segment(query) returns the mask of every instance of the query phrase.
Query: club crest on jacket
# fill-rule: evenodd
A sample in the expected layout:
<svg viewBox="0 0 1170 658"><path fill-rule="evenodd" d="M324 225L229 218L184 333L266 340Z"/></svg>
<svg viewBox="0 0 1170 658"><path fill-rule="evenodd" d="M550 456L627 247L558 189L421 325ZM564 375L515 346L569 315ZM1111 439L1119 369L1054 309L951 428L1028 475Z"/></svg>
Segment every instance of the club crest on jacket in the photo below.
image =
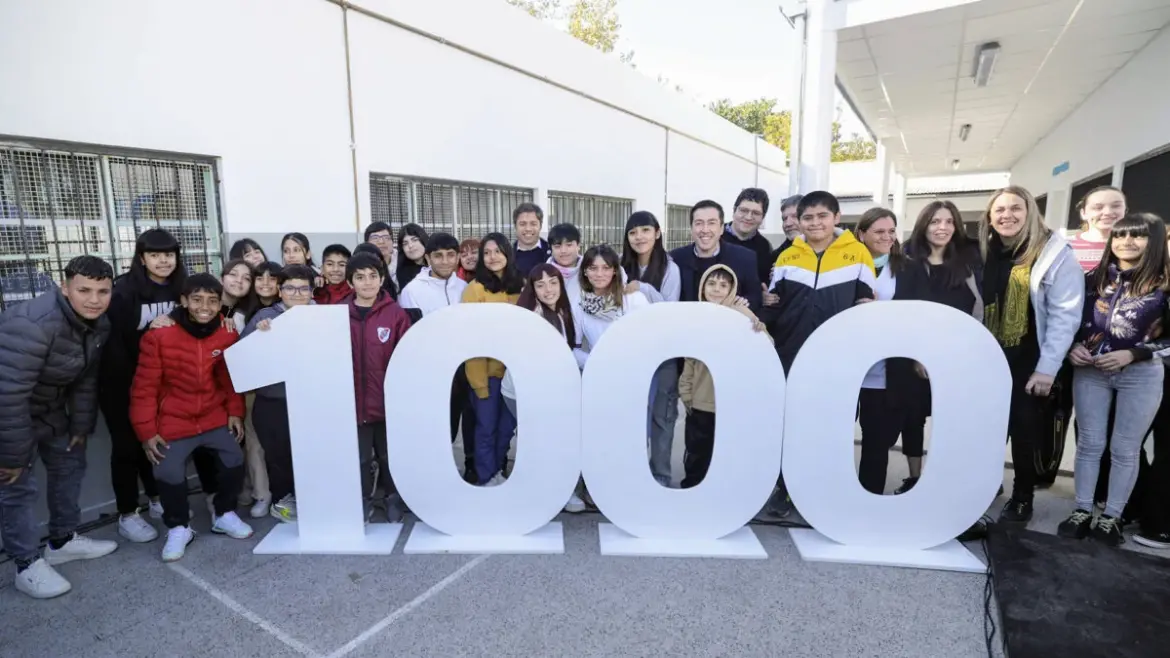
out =
<svg viewBox="0 0 1170 658"><path fill-rule="evenodd" d="M377 335L381 343L387 343L391 336L391 329L387 327L377 327Z"/></svg>

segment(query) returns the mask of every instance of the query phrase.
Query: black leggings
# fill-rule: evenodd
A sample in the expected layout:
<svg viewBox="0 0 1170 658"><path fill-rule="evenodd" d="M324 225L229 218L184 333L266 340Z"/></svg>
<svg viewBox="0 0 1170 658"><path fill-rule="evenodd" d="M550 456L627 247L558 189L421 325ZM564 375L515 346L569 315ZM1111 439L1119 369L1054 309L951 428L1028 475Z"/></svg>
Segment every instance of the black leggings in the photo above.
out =
<svg viewBox="0 0 1170 658"><path fill-rule="evenodd" d="M1161 405L1153 422L1152 429L1154 445L1154 458L1143 478L1141 466L1145 461L1144 449L1139 462L1139 478L1134 490L1135 494L1142 491L1141 528L1143 533L1151 535L1170 532L1170 367L1163 382L1163 395Z"/></svg>
<svg viewBox="0 0 1170 658"><path fill-rule="evenodd" d="M863 488L871 493L879 495L884 493L890 449L896 442L903 429L906 414L897 402L896 396L885 389L862 388L859 396L858 419L862 431L860 463L858 469L860 482Z"/></svg>

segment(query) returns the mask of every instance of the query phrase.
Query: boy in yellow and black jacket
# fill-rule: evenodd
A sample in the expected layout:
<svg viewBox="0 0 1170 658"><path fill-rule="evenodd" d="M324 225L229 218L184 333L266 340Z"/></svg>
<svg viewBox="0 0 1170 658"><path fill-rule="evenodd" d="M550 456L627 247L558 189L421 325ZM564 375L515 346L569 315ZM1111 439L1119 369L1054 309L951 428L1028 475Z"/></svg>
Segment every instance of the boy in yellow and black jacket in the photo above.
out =
<svg viewBox="0 0 1170 658"><path fill-rule="evenodd" d="M786 373L790 370L798 351L811 334L829 318L852 307L861 299L872 299L876 277L874 263L867 247L856 239L850 231L836 228L840 218L838 200L827 192L813 192L803 198L798 211L804 234L796 239L776 260L769 289L779 298L779 305L764 308L760 319L767 325ZM819 254L809 242L823 246Z"/></svg>

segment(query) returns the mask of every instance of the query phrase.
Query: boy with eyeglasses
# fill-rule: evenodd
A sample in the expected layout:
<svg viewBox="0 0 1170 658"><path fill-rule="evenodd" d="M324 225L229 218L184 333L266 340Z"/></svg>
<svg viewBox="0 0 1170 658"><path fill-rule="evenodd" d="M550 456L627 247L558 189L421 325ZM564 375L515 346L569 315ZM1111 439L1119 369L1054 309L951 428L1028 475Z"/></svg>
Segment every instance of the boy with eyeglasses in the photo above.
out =
<svg viewBox="0 0 1170 658"><path fill-rule="evenodd" d="M282 382L257 389L252 415L253 424L264 452L272 500L277 501L271 506L270 515L283 522L296 522L296 506L293 475L291 443L285 387ZM270 331L272 321L291 307L313 303L313 283L316 273L304 265L290 265L282 269L278 276L280 301L256 314L241 334L241 340L257 330Z"/></svg>
<svg viewBox="0 0 1170 658"><path fill-rule="evenodd" d="M768 212L770 201L766 191L759 188L747 188L741 191L734 204L732 221L726 224L722 240L726 244L733 244L750 250L756 255L759 280L764 283L770 281L772 268L775 259L771 257L772 247L771 242L758 231Z"/></svg>

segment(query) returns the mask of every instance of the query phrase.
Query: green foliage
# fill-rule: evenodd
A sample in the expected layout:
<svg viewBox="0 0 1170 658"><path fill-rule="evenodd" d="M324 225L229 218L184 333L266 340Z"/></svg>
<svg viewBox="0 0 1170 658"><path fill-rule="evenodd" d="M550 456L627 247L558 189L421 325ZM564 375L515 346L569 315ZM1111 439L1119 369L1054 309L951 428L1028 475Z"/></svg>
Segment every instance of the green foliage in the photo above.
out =
<svg viewBox="0 0 1170 658"><path fill-rule="evenodd" d="M554 19L559 16L561 8L561 0L507 0L508 3L521 9L533 17L540 19Z"/></svg>
<svg viewBox="0 0 1170 658"><path fill-rule="evenodd" d="M787 110L775 112L776 99L763 98L734 104L728 99L721 99L713 102L708 106L710 110L752 134L761 135L768 142L782 149L787 153L791 153L791 113ZM876 156L876 144L855 133L850 139L842 141L839 122L833 122L831 159L834 162L875 160Z"/></svg>
<svg viewBox="0 0 1170 658"><path fill-rule="evenodd" d="M569 9L568 26L569 33L579 40L605 53L613 52L618 39L621 26L616 9L617 0L576 0Z"/></svg>

